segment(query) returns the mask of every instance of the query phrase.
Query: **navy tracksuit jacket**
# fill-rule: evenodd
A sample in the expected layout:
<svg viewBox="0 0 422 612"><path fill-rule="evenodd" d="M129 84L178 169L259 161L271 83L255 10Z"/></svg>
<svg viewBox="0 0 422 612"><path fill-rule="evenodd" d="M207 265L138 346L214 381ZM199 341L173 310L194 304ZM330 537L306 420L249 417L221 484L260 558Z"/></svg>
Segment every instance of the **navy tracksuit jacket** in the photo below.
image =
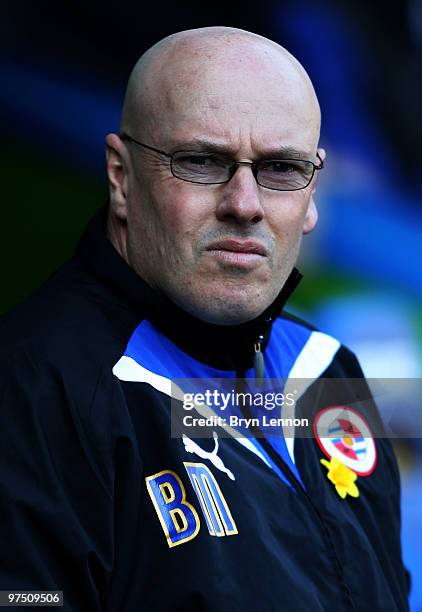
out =
<svg viewBox="0 0 422 612"><path fill-rule="evenodd" d="M152 291L122 260L105 236L105 208L94 216L79 244L75 256L25 302L0 319L0 590L63 590L65 610L121 612L141 611L314 612L320 611L403 612L407 609L408 582L400 547L400 484L396 462L389 440L365 436L364 424L378 419L374 405L368 409L367 388L355 356L333 338L285 314L282 309L299 276L295 270L276 301L257 320L238 326L220 327L198 321ZM238 438L216 425L211 438L171 438L171 379L240 379L252 377L257 342L264 356L266 379L307 379L309 383L295 409L311 417L311 428L323 418L332 431L331 444L319 436L296 438L293 443L280 436ZM357 475L358 497L341 497L320 460L333 457L341 458ZM334 397L317 384L323 379L341 379ZM360 378L358 389L349 380ZM342 405L342 415L332 411Z"/></svg>

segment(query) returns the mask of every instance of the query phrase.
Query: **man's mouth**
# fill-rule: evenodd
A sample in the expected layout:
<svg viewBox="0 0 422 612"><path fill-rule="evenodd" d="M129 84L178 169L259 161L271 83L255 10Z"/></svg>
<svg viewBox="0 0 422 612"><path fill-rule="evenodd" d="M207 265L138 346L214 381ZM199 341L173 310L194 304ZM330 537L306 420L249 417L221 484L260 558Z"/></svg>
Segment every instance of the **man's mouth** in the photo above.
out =
<svg viewBox="0 0 422 612"><path fill-rule="evenodd" d="M252 267L261 262L264 257L268 254L266 247L261 243L255 240L249 239L226 239L209 244L206 250L209 254L223 262L236 266L245 268Z"/></svg>

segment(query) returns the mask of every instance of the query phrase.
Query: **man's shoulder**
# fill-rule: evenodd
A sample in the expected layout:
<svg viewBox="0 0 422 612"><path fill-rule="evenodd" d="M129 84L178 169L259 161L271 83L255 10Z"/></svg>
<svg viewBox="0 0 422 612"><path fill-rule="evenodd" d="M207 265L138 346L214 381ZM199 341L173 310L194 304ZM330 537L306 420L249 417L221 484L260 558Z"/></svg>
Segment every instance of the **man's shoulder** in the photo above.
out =
<svg viewBox="0 0 422 612"><path fill-rule="evenodd" d="M8 361L11 355L20 353L31 354L35 360L49 360L59 363L67 360L76 365L80 359L103 360L109 355L111 360L117 355L127 340L133 316L128 307L107 287L98 281L75 259L71 259L52 275L46 282L23 301L0 318L0 362Z"/></svg>
<svg viewBox="0 0 422 612"><path fill-rule="evenodd" d="M279 326L284 330L290 339L296 340L300 348L300 352L306 351L308 355L314 359L318 359L325 354L327 358L327 369L324 374L328 376L362 378L363 374L360 364L354 352L347 346L343 344L341 340L330 333L295 315L283 310L278 319Z"/></svg>
<svg viewBox="0 0 422 612"><path fill-rule="evenodd" d="M116 296L87 272L78 261L70 260L41 287L0 319L0 421L13 428L18 422L27 436L37 436L41 429L47 437L54 435L65 444L69 426L76 432L96 473L108 483L106 489L110 489L108 473L101 453L92 450L90 445L107 449L108 437L114 426L114 411L118 409L120 396L116 391L117 380L111 370L123 352L127 339L121 319L130 319Z"/></svg>

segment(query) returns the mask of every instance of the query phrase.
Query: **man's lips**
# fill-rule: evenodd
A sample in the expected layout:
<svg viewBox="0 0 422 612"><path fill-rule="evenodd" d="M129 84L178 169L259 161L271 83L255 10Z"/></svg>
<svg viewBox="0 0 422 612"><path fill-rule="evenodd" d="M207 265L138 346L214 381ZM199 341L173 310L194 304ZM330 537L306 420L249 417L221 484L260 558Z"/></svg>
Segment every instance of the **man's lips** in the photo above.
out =
<svg viewBox="0 0 422 612"><path fill-rule="evenodd" d="M265 256L267 255L267 250L264 245L254 240L225 239L220 241L215 242L209 245L206 250L211 251L224 251L236 253L252 254L256 255Z"/></svg>
<svg viewBox="0 0 422 612"><path fill-rule="evenodd" d="M252 270L261 264L268 253L264 245L252 239L226 239L209 244L206 251L210 256L218 261L222 264L239 269L248 270Z"/></svg>

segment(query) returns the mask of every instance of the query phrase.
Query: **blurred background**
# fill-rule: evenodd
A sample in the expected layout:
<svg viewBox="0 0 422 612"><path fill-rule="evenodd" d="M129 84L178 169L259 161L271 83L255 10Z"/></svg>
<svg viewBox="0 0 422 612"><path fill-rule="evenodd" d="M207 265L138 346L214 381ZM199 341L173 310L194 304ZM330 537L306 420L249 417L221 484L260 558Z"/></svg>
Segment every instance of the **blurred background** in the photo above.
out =
<svg viewBox="0 0 422 612"><path fill-rule="evenodd" d="M322 107L323 121L321 142L328 152L326 169L321 173L317 199L321 217L317 231L305 239L299 268L306 276L289 308L340 339L356 352L368 377L422 378L422 205L422 119L422 0L374 3L358 1L273 1L224 3L224 9L198 3L166 3L148 4L122 2L117 5L95 2L32 2L19 0L3 8L0 24L2 82L0 108L4 121L1 154L3 204L1 208L1 273L0 314L19 302L71 255L75 244L91 214L108 198L104 159L104 135L117 130L126 81L135 60L158 39L176 31L210 25L225 25L246 29L268 37L288 48L304 65L314 83ZM413 437L395 442L402 474L403 547L405 560L412 573L411 610L422 612L422 441Z"/></svg>

